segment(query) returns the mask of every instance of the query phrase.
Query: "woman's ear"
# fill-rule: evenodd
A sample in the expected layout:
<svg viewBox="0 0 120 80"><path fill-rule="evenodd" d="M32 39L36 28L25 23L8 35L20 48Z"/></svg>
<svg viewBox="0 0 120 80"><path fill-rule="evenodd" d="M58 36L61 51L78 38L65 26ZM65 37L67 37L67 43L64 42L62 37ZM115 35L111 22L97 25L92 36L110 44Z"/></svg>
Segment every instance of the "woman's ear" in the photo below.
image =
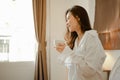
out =
<svg viewBox="0 0 120 80"><path fill-rule="evenodd" d="M76 18L79 22L80 20L80 19L77 15Z"/></svg>

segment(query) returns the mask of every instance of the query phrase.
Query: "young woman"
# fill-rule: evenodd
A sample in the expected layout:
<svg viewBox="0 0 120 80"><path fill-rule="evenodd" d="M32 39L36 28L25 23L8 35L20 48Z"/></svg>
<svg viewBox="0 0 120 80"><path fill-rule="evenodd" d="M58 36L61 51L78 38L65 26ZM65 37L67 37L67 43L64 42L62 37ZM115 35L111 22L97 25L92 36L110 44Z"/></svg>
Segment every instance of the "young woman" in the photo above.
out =
<svg viewBox="0 0 120 80"><path fill-rule="evenodd" d="M66 21L67 31L65 36L66 44L60 43L55 47L57 51L59 51L60 52L59 59L61 62L62 63L66 65L68 69L68 80L103 80L102 75L102 66L106 56L104 50L100 41L98 37L98 35L96 31L91 29L91 27L88 15L86 11L83 7L76 5L66 11Z"/></svg>

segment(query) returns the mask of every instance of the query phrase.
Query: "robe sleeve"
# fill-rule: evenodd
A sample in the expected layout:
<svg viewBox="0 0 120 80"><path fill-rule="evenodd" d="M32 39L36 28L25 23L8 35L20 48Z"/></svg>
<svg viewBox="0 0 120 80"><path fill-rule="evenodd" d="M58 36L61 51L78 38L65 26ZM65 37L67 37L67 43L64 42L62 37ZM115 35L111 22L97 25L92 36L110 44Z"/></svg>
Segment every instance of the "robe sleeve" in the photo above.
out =
<svg viewBox="0 0 120 80"><path fill-rule="evenodd" d="M99 39L96 39L96 38L92 36L88 36L85 43L83 44L85 49L82 51L77 52L73 50L72 50L67 46L62 53L61 55L60 53L59 60L62 62L60 63L64 63L66 65L74 64L78 65L79 69L82 73L81 74L88 77L95 74L97 72L102 69L102 65L105 59L105 55L104 50L102 47L101 43L100 43Z"/></svg>

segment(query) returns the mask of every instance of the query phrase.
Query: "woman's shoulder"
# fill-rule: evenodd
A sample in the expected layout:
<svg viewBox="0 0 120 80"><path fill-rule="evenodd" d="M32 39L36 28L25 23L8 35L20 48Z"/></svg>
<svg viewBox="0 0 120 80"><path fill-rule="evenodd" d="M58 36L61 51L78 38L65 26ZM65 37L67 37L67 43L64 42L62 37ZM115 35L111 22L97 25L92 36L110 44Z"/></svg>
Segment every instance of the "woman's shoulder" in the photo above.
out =
<svg viewBox="0 0 120 80"><path fill-rule="evenodd" d="M91 41L94 42L92 41L96 41L100 38L98 38L98 34L96 30L89 30L85 32L85 36L86 38L89 42Z"/></svg>
<svg viewBox="0 0 120 80"><path fill-rule="evenodd" d="M96 30L87 30L89 31L85 31L84 36L88 38L98 38L98 34Z"/></svg>
<svg viewBox="0 0 120 80"><path fill-rule="evenodd" d="M89 36L89 35L92 36L98 36L98 34L96 30L87 30L89 31L85 31L85 34Z"/></svg>

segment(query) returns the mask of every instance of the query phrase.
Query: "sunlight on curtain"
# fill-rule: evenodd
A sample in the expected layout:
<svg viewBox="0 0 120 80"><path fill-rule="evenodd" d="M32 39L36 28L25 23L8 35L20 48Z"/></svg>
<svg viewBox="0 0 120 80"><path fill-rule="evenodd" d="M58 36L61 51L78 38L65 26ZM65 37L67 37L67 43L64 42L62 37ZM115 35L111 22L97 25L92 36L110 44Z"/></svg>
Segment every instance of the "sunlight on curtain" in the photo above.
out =
<svg viewBox="0 0 120 80"><path fill-rule="evenodd" d="M35 35L34 28L33 17L32 0L1 0L0 3L0 35L6 35L4 36L8 35L10 36L9 47L9 53L5 53L3 54L7 54L7 56L2 56L3 53L0 53L0 56L3 61L5 60L12 61L34 61L35 57L36 45ZM6 58L7 57L7 60Z"/></svg>

